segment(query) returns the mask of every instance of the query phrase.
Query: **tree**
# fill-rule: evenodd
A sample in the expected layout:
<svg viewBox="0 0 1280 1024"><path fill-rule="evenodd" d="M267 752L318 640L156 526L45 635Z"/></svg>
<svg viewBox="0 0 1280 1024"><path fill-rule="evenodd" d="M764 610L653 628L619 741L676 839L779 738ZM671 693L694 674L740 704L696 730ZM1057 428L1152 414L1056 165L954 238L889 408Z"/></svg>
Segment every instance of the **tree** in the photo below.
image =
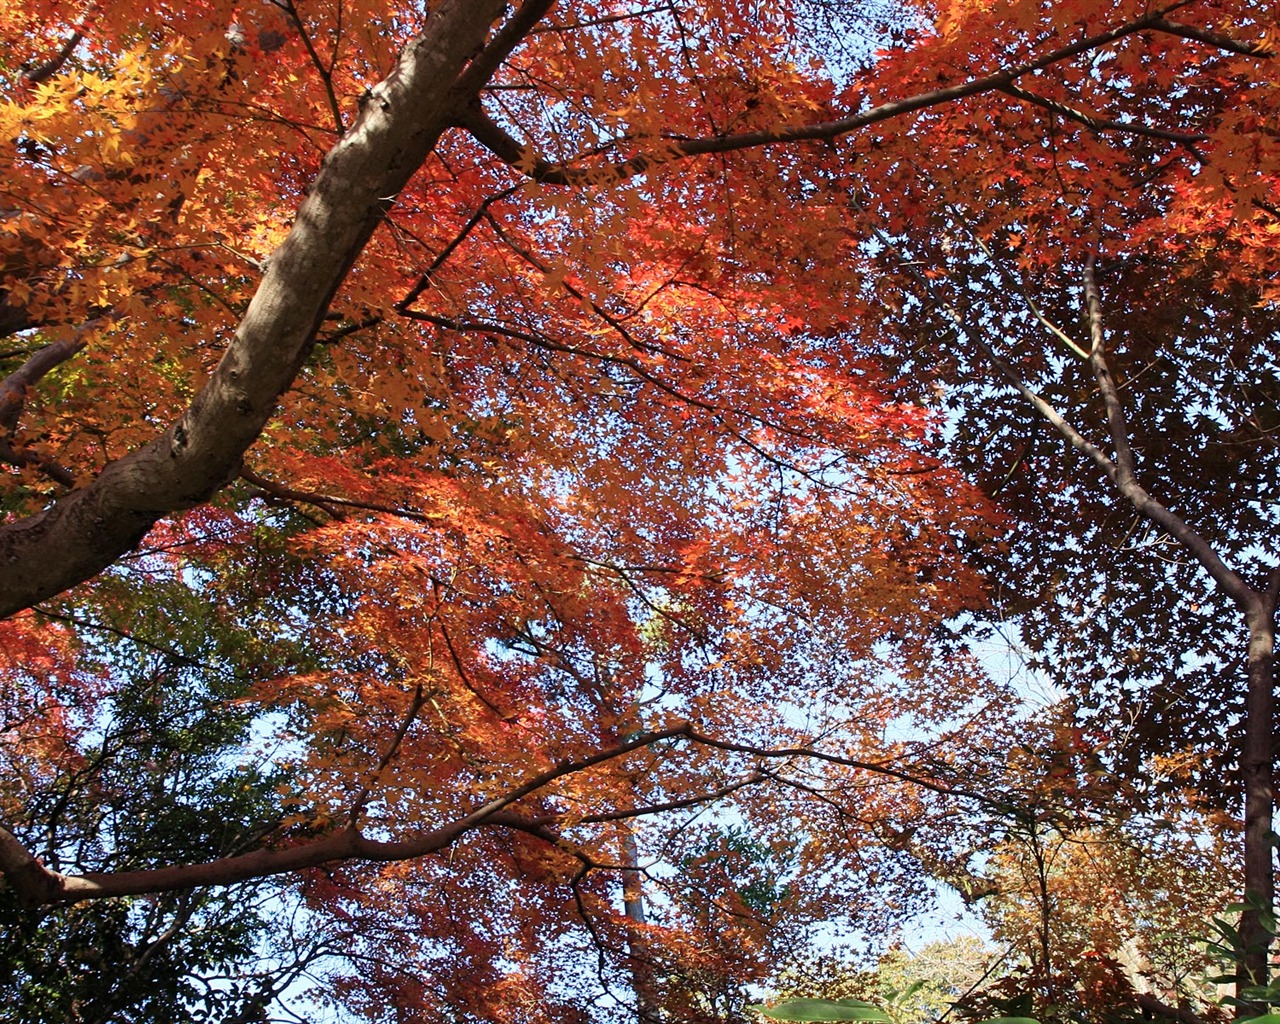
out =
<svg viewBox="0 0 1280 1024"><path fill-rule="evenodd" d="M1002 181L976 179L955 165L933 166L890 209L876 196L878 222L911 240L887 236L882 261L910 270L901 351L908 365L920 361L919 337L950 339L936 367L949 406L962 413L954 451L1027 527L1014 533L1010 557L991 563L1006 593L1005 606L1044 667L1110 726L1121 715L1133 723L1133 741L1118 745L1133 766L1149 754L1208 754L1213 771L1233 766L1243 781L1246 889L1268 905L1274 898L1271 854L1275 585L1271 511L1256 489L1276 474L1268 424L1275 329L1270 303L1271 255L1257 247L1257 235L1274 229L1275 168L1265 149L1241 152L1246 127L1275 107L1266 46L1187 24L1183 33L1201 43L1205 75L1188 110L1158 92L1161 68L1120 55L1101 63L1086 96L1068 96L1077 79L1046 76L1039 98L1056 135L1042 154L1002 155ZM1266 977L1266 933L1248 915L1249 973ZM1129 138L1109 164L1100 143L1120 121ZM923 220L907 229L901 215L916 202ZM1224 731L1237 737L1226 753L1220 746Z"/></svg>
<svg viewBox="0 0 1280 1024"><path fill-rule="evenodd" d="M144 14L105 8L74 24L44 4L6 8L0 29L30 61L8 71L1 245L7 354L0 400L7 520L0 527L0 601L14 646L46 651L51 673L72 672L71 650L50 619L88 638L173 591L217 609L224 628L247 628L269 606L278 639L305 642L306 659L247 665L249 706L281 745L283 814L250 851L72 875L40 863L22 827L0 832L0 870L18 898L39 905L229 885L287 873L316 912L349 923L350 1000L388 1017L442 1007L485 1020L582 1010L584 994L554 990L548 958L597 952L599 989L624 992L638 922L618 909L635 866L617 853L635 818L653 819L652 849L678 859L689 808L730 798L755 835L804 834L801 862L853 889L867 876L897 882L910 867L899 852L866 843L957 796L963 744L1000 733L982 706L981 673L942 624L983 603L983 582L965 559L1001 530L983 497L934 457L937 424L847 332L880 307L850 270L871 253L848 197L855 135L869 188L900 188L902 141L987 103L1023 105L1009 147L1032 152L1047 136L1021 84L1120 51L1199 79L1204 32L1137 5L946 7L930 33L894 24L900 46L848 84L831 81L798 37L794 11L733 3L638 8L483 1L400 8L366 3L160 6ZM74 761L88 741L33 697L45 681L18 677L13 689L38 714L8 719L3 736L31 731ZM687 918L651 935L677 947ZM1184 93L1172 80L1152 87L1172 103ZM986 26L980 54L957 41ZM928 741L896 740L910 722ZM967 132L947 130L959 158Z"/></svg>
<svg viewBox="0 0 1280 1024"><path fill-rule="evenodd" d="M1047 1021L1107 1022L1134 1019L1195 1023L1227 1019L1208 980L1215 964L1204 943L1216 910L1229 904L1240 873L1235 831L1228 816L1200 805L1197 797L1139 786L1106 767L1107 741L1076 726L1072 704L1064 701L1023 718L1002 759L989 761L979 787L988 799L967 809L962 822L929 821L898 837L937 877L963 895L969 911L987 926L989 943L974 938L929 944L913 957L898 945L879 957L874 970L856 971L854 949L799 956L783 975L775 997L861 998L885 1009L894 1020L935 1020L943 1016L980 1021L1010 1016Z"/></svg>
<svg viewBox="0 0 1280 1024"><path fill-rule="evenodd" d="M30 687L8 689L6 742L0 748L5 774L3 817L52 870L79 874L164 865L178 859L205 859L253 848L286 814L276 791L283 776L266 762L245 760L247 734L256 714L247 706L234 706L249 685L248 668L298 657L288 644L266 642L254 631L233 628L182 586L149 587L147 597L164 603L145 611L129 601L86 648L77 649L66 625L50 620L40 633L65 645L51 664L30 646L15 647L12 631L5 638L6 678L11 685L30 672ZM270 882L254 881L220 889L171 892L152 897L43 908L24 907L12 887L0 893L0 993L14 1021L254 1021L315 950L299 946L300 957L258 969L264 941L283 954L294 937L270 927L270 906L288 895ZM74 664L74 680L46 670Z"/></svg>
<svg viewBox="0 0 1280 1024"><path fill-rule="evenodd" d="M1026 740L1010 751L1001 788L1015 800L989 824L994 837L979 868L985 894L979 908L994 940L1006 950L1007 976L962 1001L966 1012L1002 1009L1011 999L1024 998L1037 1018L1108 1021L1142 1014L1145 1018L1210 1020L1220 1013L1205 985L1212 962L1201 945L1212 913L1229 903L1239 874L1234 832L1224 818L1180 794L1154 794L1136 789L1104 766L1107 746L1074 725L1069 704L1026 723Z"/></svg>
<svg viewBox="0 0 1280 1024"><path fill-rule="evenodd" d="M882 954L870 970L854 970L838 956L826 955L792 966L775 998L780 1000L817 997L826 1000L854 999L880 1007L897 1024L928 1024L943 1019L975 994L1001 978L1005 972L1002 953L971 934L931 941L914 954L897 944Z"/></svg>
<svg viewBox="0 0 1280 1024"><path fill-rule="evenodd" d="M889 156L892 186L849 186L877 238L875 288L891 314L866 344L895 354L916 395L949 409L957 429L947 439L953 455L1015 519L1008 551L987 562L999 595L996 612L1015 623L1037 666L1075 696L1090 723L1113 737L1116 763L1139 775L1152 755L1199 765L1194 784L1243 810L1245 892L1265 906L1273 903L1274 641L1277 583L1273 509L1263 495L1274 476L1274 251L1260 240L1276 232L1276 161L1266 124L1277 104L1273 52L1251 10L1187 4L1162 29L1193 44L1178 72L1171 70L1168 35L1139 46L1120 45L1050 69L979 111L935 111L927 126L966 140L922 158L901 145ZM1268 935L1253 913L1246 914L1247 975L1266 977ZM954 57L963 67L982 32L955 36ZM992 7L988 32L1000 35L1018 7ZM1194 75L1194 88L1168 91L1169 74ZM1025 118L1026 103L1040 110L1038 127Z"/></svg>

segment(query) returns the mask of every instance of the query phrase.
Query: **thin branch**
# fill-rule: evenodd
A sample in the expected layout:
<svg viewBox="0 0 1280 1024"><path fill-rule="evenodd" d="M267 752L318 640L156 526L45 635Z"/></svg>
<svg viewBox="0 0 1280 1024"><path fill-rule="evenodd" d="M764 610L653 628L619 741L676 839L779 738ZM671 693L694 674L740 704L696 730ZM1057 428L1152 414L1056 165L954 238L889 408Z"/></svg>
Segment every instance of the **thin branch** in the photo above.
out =
<svg viewBox="0 0 1280 1024"><path fill-rule="evenodd" d="M603 321L631 347L648 354L656 353L675 362L689 362L686 356L653 342L639 340L626 329L621 322L565 277L561 279L560 284L568 294L588 308ZM506 245L532 268L545 275L550 275L552 268L534 254L511 238L509 232L488 213L482 210L482 215L493 231Z"/></svg>
<svg viewBox="0 0 1280 1024"><path fill-rule="evenodd" d="M465 688L496 716L500 720L505 723L515 721L518 716L515 712L505 713L499 708L480 691L471 680L462 661L461 657L445 623L443 616L438 616L436 620L450 658L459 677Z"/></svg>
<svg viewBox="0 0 1280 1024"><path fill-rule="evenodd" d="M319 508L334 519L343 519L344 515L338 505L355 505L363 508L367 506L342 499L307 491L300 491L269 480L246 467L241 467L239 478L251 484L266 496L282 501L303 502ZM379 507L376 511L390 511Z"/></svg>
<svg viewBox="0 0 1280 1024"><path fill-rule="evenodd" d="M968 226L968 220L949 204L947 208L953 219L982 250L984 254L1008 282L1014 286L1022 297L1024 302L1036 320L1071 351L1082 359L1088 359L1088 352L1056 324L1045 315L1026 287L1020 275L1008 269L1006 263L979 234Z"/></svg>
<svg viewBox="0 0 1280 1024"><path fill-rule="evenodd" d="M346 127L333 82L332 66L326 66L314 46L293 0L271 0L272 3L286 13L292 21L313 65L316 69L322 81L330 111L334 119L338 136L344 134Z"/></svg>
<svg viewBox="0 0 1280 1024"><path fill-rule="evenodd" d="M872 109L829 121L695 139L673 137L659 140L660 148L618 162L595 167L549 162L513 137L476 103L465 109L457 123L504 162L543 184L604 184L627 180L663 163L698 156L801 141L831 141L875 123L961 99L1003 89L1015 83L1021 77L1155 26L1169 13L1193 1L1181 0L1111 30L1080 40L1035 59L992 74L947 87L884 103Z"/></svg>
<svg viewBox="0 0 1280 1024"><path fill-rule="evenodd" d="M623 821L645 816L685 809L707 803L714 803L743 789L774 777L766 772L753 772L743 777L714 790L683 798L675 798L664 802L573 818L575 822L585 824L597 824ZM559 816L547 816L530 819L531 823L542 826L550 826L561 820Z"/></svg>
<svg viewBox="0 0 1280 1024"><path fill-rule="evenodd" d="M619 23L625 21L634 20L656 14L670 13L670 6L663 6L644 8L619 14L566 23L561 25L549 25L536 28L531 31L529 35L569 32Z"/></svg>
<svg viewBox="0 0 1280 1024"><path fill-rule="evenodd" d="M1018 391L1070 444L1093 462L1110 480L1114 479L1115 467L1109 458L1075 429L1054 407L1026 384L1014 368L998 355L980 331L970 331L964 316L953 303L937 297L927 278L919 271L915 261L908 260L894 239L881 229L873 225L872 230L889 251L899 256L898 268L914 281L924 298L949 317L961 333L973 343L1014 389ZM1071 348L1081 351L1073 341Z"/></svg>
<svg viewBox="0 0 1280 1024"><path fill-rule="evenodd" d="M1245 43L1224 34L1169 20L1165 16L1165 11L1151 19L1149 27L1164 32L1192 40L1203 42L1222 50L1248 56L1271 58L1276 55L1276 51L1264 42L1254 43Z"/></svg>
<svg viewBox="0 0 1280 1024"><path fill-rule="evenodd" d="M795 427L765 419L757 412L714 404L686 393L647 370L635 357L614 355L561 341L489 320L461 320L417 310L405 309L398 312L405 318L434 324L446 330L492 334L517 340L547 351L569 354L626 367L639 380L689 406L710 414L729 435L772 464L796 473L823 486L832 486L819 480L809 471L765 451L728 423L725 416L735 415L808 443L826 443ZM662 352L661 347L639 342L632 342L639 352L652 347ZM672 354L672 361L687 361L687 357ZM623 331L623 338L630 337Z"/></svg>
<svg viewBox="0 0 1280 1024"><path fill-rule="evenodd" d="M1190 146L1206 141L1210 136L1200 133L1182 133L1131 122L1123 122L1102 118L1056 100L1026 90L1012 83L999 91L1033 104L1085 125L1096 132L1115 132L1145 136Z"/></svg>
<svg viewBox="0 0 1280 1024"><path fill-rule="evenodd" d="M810 759L864 771L901 781L943 795L968 799L999 810L1007 810L1007 803L985 794L951 785L943 781L921 777L881 762L871 762L801 747L781 748L768 748L718 739L694 731L690 728L684 734L692 742L716 749L770 759Z"/></svg>
<svg viewBox="0 0 1280 1024"><path fill-rule="evenodd" d="M1004 377L1069 444L1088 458L1117 489L1136 511L1174 537L1199 563L1243 611L1252 612L1260 596L1232 569L1203 537L1181 518L1145 491L1130 474L1123 478L1116 464L1104 453L1086 439L1048 402L1025 383L1011 365L996 354L988 343L974 333L970 338Z"/></svg>
<svg viewBox="0 0 1280 1024"><path fill-rule="evenodd" d="M144 648L189 668L196 668L207 672L224 671L223 667L193 658L177 650L138 637L124 629L83 617L54 610L44 604L33 606L32 610L44 618L76 626L81 629L89 629L103 632Z"/></svg>
<svg viewBox="0 0 1280 1024"><path fill-rule="evenodd" d="M434 275L481 221L486 218L490 206L509 197L521 188L523 184L518 184L486 197L477 208L467 222L455 236L436 256L411 289L394 307L399 312L411 306L426 288Z"/></svg>
<svg viewBox="0 0 1280 1024"><path fill-rule="evenodd" d="M56 483L68 489L75 488L76 478L72 472L60 464L32 449L15 447L6 439L0 438L0 462L20 469L28 467L34 468Z"/></svg>
<svg viewBox="0 0 1280 1024"><path fill-rule="evenodd" d="M426 702L427 696L420 682L415 688L413 699L405 713L389 746L353 801L348 818L349 827L355 827L372 794L372 788L396 756L411 725Z"/></svg>
<svg viewBox="0 0 1280 1024"><path fill-rule="evenodd" d="M1074 448L1091 461L1135 511L1173 537L1221 587L1226 595L1248 616L1258 615L1264 611L1264 596L1249 585L1243 577L1229 566L1213 546L1183 519L1146 491L1136 480L1132 471L1132 456L1125 444L1124 450L1130 465L1126 471L1086 438L1051 404L1029 386L1009 363L998 355L980 331L969 331L963 314L951 303L936 298L926 278L904 260L902 265L926 298L947 314L961 331L1019 394ZM895 241L878 228L873 228L890 252L901 253ZM1095 347L1100 344L1101 315L1090 318Z"/></svg>

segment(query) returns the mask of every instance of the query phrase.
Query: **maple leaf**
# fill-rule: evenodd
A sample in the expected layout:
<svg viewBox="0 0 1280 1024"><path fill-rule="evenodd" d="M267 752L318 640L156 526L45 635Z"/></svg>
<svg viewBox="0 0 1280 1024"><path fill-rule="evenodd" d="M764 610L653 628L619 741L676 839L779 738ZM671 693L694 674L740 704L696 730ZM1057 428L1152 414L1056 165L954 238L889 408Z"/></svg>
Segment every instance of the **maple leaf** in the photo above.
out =
<svg viewBox="0 0 1280 1024"><path fill-rule="evenodd" d="M8 5L0 32L31 70L7 70L0 191L0 464L0 606L10 615L35 606L58 623L15 617L8 635L58 692L13 661L21 768L6 808L39 789L74 794L102 674L79 673L81 652L117 635L138 660L175 652L232 681L211 720L252 722L274 751L216 755L278 761L277 814L219 853L57 872L31 852L49 822L21 817L0 846L6 881L33 905L202 889L278 875L369 974L333 983L355 1010L531 1020L603 1002L595 989L556 994L553 978L627 977L638 1006L660 998L694 1016L705 977L725 990L825 911L776 883L789 857L849 899L873 876L907 900L924 867L878 839L953 799L982 802L944 767L1009 727L985 702L1005 695L952 639L955 622L981 617L1000 558L1026 567L1015 529L1032 509L1080 494L1077 477L1050 464L1043 436L961 395L980 344L1028 323L1076 346L1085 261L1117 295L1157 294L1153 269L1173 260L1180 302L1235 325L1240 305L1202 301L1241 288L1265 302L1274 276L1274 74L1257 39L1224 35L1219 25L1246 24L1247 5L958 3L909 11L880 58L838 77L813 57L823 38L801 6L712 3L656 8L449 0L424 11L382 3L236 5L209 0L177 8L98 7L85 25L49 3ZM993 475L956 447L974 436L973 407L999 452L1028 447ZM1269 382L1249 380L1253 420L1231 425L1250 444L1269 437ZM731 806L750 841L689 828L686 813ZM1035 379L1053 377L1065 357L1026 348L1005 361ZM714 903L666 882L659 856L705 875ZM1060 382L1100 428L1098 398L1070 372ZM1122 358L1127 386L1156 375L1138 344ZM925 390L924 355L937 355L950 409ZM1133 332L1155 336L1178 312L1152 313ZM1217 387L1207 413L1236 408ZM892 740L908 721L926 740Z"/></svg>

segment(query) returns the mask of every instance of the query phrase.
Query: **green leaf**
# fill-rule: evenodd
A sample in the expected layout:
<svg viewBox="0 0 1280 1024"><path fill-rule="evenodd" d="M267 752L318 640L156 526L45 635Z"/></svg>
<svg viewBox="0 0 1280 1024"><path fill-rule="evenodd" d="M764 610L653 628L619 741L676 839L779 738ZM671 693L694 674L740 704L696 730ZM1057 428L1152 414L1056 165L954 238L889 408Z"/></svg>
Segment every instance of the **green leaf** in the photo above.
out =
<svg viewBox="0 0 1280 1024"><path fill-rule="evenodd" d="M894 991L889 994L890 999L895 1003L904 1001L914 995L922 989L925 984L925 980L916 980L900 991Z"/></svg>
<svg viewBox="0 0 1280 1024"><path fill-rule="evenodd" d="M891 1022L891 1018L882 1010L872 1004L857 1000L791 999L770 1007L760 1004L751 1005L747 1008L771 1020L806 1022L835 1022L860 1021Z"/></svg>
<svg viewBox="0 0 1280 1024"><path fill-rule="evenodd" d="M1236 1024L1280 1024L1280 1013L1272 1013L1242 1019Z"/></svg>
<svg viewBox="0 0 1280 1024"><path fill-rule="evenodd" d="M980 1022L980 1024L1041 1024L1037 1019L1026 1017L999 1017Z"/></svg>

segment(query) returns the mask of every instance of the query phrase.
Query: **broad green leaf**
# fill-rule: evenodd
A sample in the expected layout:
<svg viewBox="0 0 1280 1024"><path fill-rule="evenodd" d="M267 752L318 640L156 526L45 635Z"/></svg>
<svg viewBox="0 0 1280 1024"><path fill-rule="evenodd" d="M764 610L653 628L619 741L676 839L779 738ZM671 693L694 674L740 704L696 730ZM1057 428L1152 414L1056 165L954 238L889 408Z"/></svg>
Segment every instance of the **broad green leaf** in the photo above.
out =
<svg viewBox="0 0 1280 1024"><path fill-rule="evenodd" d="M890 993L890 998L895 1002L903 1001L914 995L922 989L925 984L924 980L916 980L900 991Z"/></svg>
<svg viewBox="0 0 1280 1024"><path fill-rule="evenodd" d="M762 1004L751 1005L747 1008L771 1020L802 1022L831 1022L862 1021L891 1022L891 1018L882 1010L872 1004L857 1000L791 999L770 1007Z"/></svg>

